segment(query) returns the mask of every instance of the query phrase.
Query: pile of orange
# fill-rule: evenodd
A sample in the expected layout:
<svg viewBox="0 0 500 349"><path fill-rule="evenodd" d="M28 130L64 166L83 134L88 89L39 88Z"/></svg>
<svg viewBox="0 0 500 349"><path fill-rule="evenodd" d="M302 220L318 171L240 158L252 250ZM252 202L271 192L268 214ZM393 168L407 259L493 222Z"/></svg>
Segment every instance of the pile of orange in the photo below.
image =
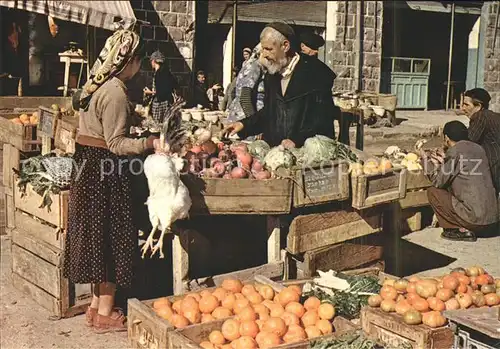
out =
<svg viewBox="0 0 500 349"><path fill-rule="evenodd" d="M302 290L297 286L288 286L277 294L269 285L255 284L249 284L243 285L242 281L229 279L212 292L208 290L190 294L172 304L165 297L154 302L153 307L158 315L164 318L177 328L182 328L192 324L203 323L227 318L220 329L212 331L206 340L199 344L204 348L209 349L269 348L284 343L294 343L332 333L333 329L331 321L335 315L335 309L330 303L322 303L317 297L309 297L302 305L300 301Z"/></svg>
<svg viewBox="0 0 500 349"><path fill-rule="evenodd" d="M500 279L495 280L480 267L471 267L466 269L458 268L447 275L437 278L420 278L415 276L408 279L386 280L379 294L370 296L368 300L369 305L373 307L379 307L386 312L395 312L403 316L403 320L408 324L418 324L423 323L431 327L440 327L446 325L446 320L442 315L441 311L494 306L500 304Z"/></svg>

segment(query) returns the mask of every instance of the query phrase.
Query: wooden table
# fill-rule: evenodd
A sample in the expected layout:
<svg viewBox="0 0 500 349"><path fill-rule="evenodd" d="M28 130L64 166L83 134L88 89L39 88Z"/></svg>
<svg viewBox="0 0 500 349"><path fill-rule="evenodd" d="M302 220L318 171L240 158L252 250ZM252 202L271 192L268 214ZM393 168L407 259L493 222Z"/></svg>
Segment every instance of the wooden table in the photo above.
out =
<svg viewBox="0 0 500 349"><path fill-rule="evenodd" d="M82 56L76 52L67 51L59 54L60 62L65 63L64 86L60 87L63 91L63 96L66 97L68 96L69 85L70 69L70 65L73 63L82 65L86 65L87 79L90 75L89 67L87 60Z"/></svg>
<svg viewBox="0 0 500 349"><path fill-rule="evenodd" d="M356 124L356 142L355 147L360 150L363 150L364 146L364 123L363 110L356 108L351 109L341 109L339 124L340 124L340 131L338 139L341 142L347 145L351 145L350 144L349 130L352 122Z"/></svg>

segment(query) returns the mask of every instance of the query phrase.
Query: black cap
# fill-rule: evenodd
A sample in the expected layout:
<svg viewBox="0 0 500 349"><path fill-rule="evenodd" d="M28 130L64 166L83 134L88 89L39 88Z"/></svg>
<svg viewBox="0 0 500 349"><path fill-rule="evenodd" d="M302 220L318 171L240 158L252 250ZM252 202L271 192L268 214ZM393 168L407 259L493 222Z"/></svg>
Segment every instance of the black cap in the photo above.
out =
<svg viewBox="0 0 500 349"><path fill-rule="evenodd" d="M300 36L300 41L305 45L314 50L317 50L325 44L324 40L321 36L314 33L305 33Z"/></svg>
<svg viewBox="0 0 500 349"><path fill-rule="evenodd" d="M473 99L479 102L484 106L482 107L488 108L491 97L489 93L484 89L480 88L476 88L466 91L464 95Z"/></svg>
<svg viewBox="0 0 500 349"><path fill-rule="evenodd" d="M294 29L290 26L287 24L283 22L273 22L266 25L266 27L268 27L272 28L276 30L286 37L286 39L292 43L295 43L296 39L296 35Z"/></svg>

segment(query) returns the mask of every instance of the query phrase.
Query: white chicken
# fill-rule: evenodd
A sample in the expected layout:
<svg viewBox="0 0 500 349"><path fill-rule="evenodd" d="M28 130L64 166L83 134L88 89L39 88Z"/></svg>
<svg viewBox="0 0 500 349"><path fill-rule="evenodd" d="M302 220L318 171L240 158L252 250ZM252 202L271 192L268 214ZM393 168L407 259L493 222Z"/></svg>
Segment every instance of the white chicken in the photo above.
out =
<svg viewBox="0 0 500 349"><path fill-rule="evenodd" d="M164 236L167 232L171 232L171 226L176 220L187 218L192 204L188 189L180 179L180 173L184 166L184 160L177 153L181 147L186 137L186 133L181 124L180 109L184 103L180 100L176 100L172 106L167 111L163 125L160 138L163 149L147 157L144 164L144 171L147 178L149 189L149 196L146 203L148 207L149 218L152 225L152 229L142 249L142 257L144 258L148 250L152 251L151 257L159 250L160 258L164 258L163 247L163 240ZM161 234L157 243L153 245L155 233L157 229L161 229Z"/></svg>

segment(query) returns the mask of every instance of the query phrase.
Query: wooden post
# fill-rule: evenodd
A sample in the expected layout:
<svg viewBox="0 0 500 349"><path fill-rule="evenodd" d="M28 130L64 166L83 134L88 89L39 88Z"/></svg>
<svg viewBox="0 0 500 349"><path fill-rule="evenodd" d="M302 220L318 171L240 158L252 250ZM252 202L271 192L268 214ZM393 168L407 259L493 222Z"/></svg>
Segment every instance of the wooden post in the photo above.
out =
<svg viewBox="0 0 500 349"><path fill-rule="evenodd" d="M174 295L177 295L185 293L189 279L189 230L182 229L178 234L176 234L172 243L172 250L173 272L173 287Z"/></svg>
<svg viewBox="0 0 500 349"><path fill-rule="evenodd" d="M449 109L450 90L452 65L453 45L454 32L455 10L455 3L452 3L451 14L451 21L450 38L449 59L447 85L446 106L446 111L450 110Z"/></svg>
<svg viewBox="0 0 500 349"><path fill-rule="evenodd" d="M236 35L237 17L238 1L234 0L233 4L233 8L232 29L232 65L231 63L232 68L234 68L236 63Z"/></svg>
<svg viewBox="0 0 500 349"><path fill-rule="evenodd" d="M278 216L268 216L267 219L268 243L268 263L277 262L281 260L281 250L280 246L281 236L280 220Z"/></svg>

